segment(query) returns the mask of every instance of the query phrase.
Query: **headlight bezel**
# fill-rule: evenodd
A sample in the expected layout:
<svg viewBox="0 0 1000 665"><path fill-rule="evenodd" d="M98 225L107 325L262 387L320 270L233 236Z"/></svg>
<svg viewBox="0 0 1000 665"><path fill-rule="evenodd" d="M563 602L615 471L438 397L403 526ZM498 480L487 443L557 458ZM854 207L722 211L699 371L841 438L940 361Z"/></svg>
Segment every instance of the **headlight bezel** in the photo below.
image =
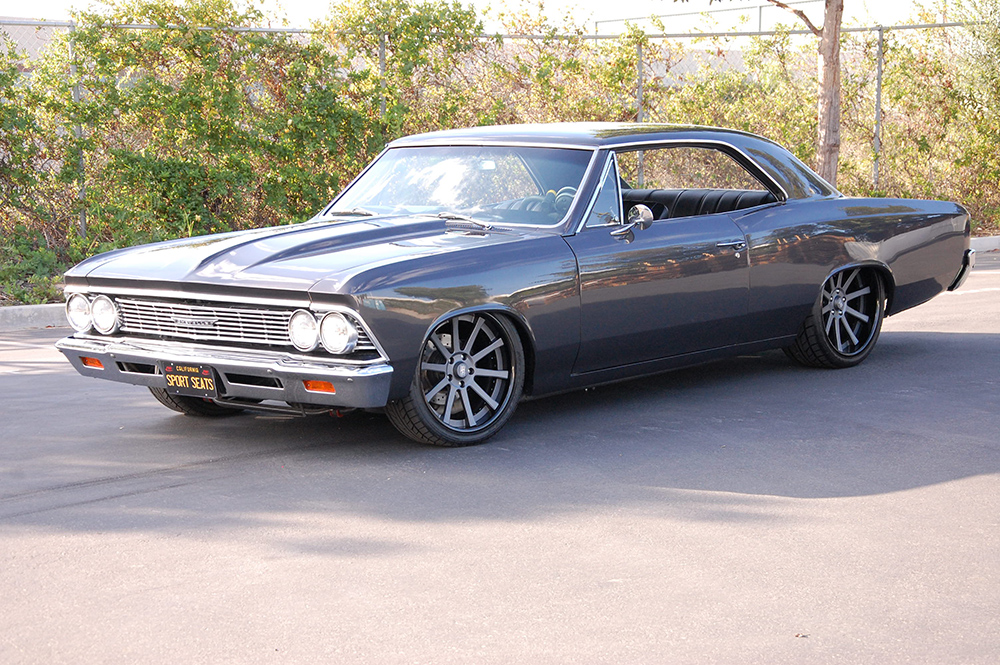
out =
<svg viewBox="0 0 1000 665"><path fill-rule="evenodd" d="M121 321L120 311L117 305L112 299L105 295L98 295L90 301L90 313L93 328L98 332L105 335L112 335L120 329ZM98 319L98 307L99 308L109 307L113 317L110 326L102 326Z"/></svg>
<svg viewBox="0 0 1000 665"><path fill-rule="evenodd" d="M67 319L71 327L78 332L88 332L93 326L93 320L91 310L91 301L83 294L77 293L69 296L65 305L65 311ZM74 303L81 303L85 304L81 314L79 310L74 310Z"/></svg>
<svg viewBox="0 0 1000 665"><path fill-rule="evenodd" d="M331 311L323 315L319 325L319 336L324 349L329 353L335 355L343 355L352 353L356 347L358 339L358 332L357 327L345 313L337 311ZM334 326L340 329L334 331Z"/></svg>
<svg viewBox="0 0 1000 665"><path fill-rule="evenodd" d="M290 340L293 346L299 351L308 353L316 349L320 343L320 328L315 316L311 311L303 309L298 309L293 312L288 321L288 331ZM306 338L301 338L297 339L295 324L296 320L311 322L311 326L306 326L312 333Z"/></svg>

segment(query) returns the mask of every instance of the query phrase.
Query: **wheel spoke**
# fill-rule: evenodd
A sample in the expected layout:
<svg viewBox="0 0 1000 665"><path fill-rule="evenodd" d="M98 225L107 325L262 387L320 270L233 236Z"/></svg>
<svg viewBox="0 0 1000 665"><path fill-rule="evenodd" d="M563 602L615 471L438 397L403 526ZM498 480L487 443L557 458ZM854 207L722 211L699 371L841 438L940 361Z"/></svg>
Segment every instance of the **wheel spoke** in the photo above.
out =
<svg viewBox="0 0 1000 665"><path fill-rule="evenodd" d="M510 379L510 373L505 370L501 370L483 369L477 368L475 373L477 377L483 376L484 377L504 379Z"/></svg>
<svg viewBox="0 0 1000 665"><path fill-rule="evenodd" d="M448 385L449 381L447 377L444 377L441 381L425 394L425 401L429 403L437 394L443 390L446 385Z"/></svg>
<svg viewBox="0 0 1000 665"><path fill-rule="evenodd" d="M436 332L430 335L431 342L432 342L438 351L440 353L446 358L450 357L452 354L451 350L446 347L442 342Z"/></svg>
<svg viewBox="0 0 1000 665"><path fill-rule="evenodd" d="M826 320L825 333L829 336L833 323L836 319L834 313L830 312L828 315Z"/></svg>
<svg viewBox="0 0 1000 665"><path fill-rule="evenodd" d="M443 421L447 424L452 422L451 414L454 407L455 398L458 391L456 387L453 384L450 388L449 393L445 407L443 418Z"/></svg>
<svg viewBox="0 0 1000 665"><path fill-rule="evenodd" d="M444 374L446 371L446 365L433 363L423 362L420 368L426 371L430 371Z"/></svg>
<svg viewBox="0 0 1000 665"><path fill-rule="evenodd" d="M503 338L497 337L491 344L472 357L473 362L478 362L487 355L503 345Z"/></svg>
<svg viewBox="0 0 1000 665"><path fill-rule="evenodd" d="M459 317L452 318L452 352L457 353L461 348L459 333Z"/></svg>
<svg viewBox="0 0 1000 665"><path fill-rule="evenodd" d="M498 408L499 404L474 381L467 384L486 402L490 409L494 411Z"/></svg>
<svg viewBox="0 0 1000 665"><path fill-rule="evenodd" d="M847 289L860 272L860 269L855 269L845 283L841 287L842 290L846 291Z"/></svg>
<svg viewBox="0 0 1000 665"><path fill-rule="evenodd" d="M865 287L848 295L847 295L845 299L849 301L867 294L871 292L869 287Z"/></svg>
<svg viewBox="0 0 1000 665"><path fill-rule="evenodd" d="M846 319L842 319L843 326L848 335L852 341L853 344L858 345L858 339L847 322Z"/></svg>
<svg viewBox="0 0 1000 665"><path fill-rule="evenodd" d="M851 314L851 315L865 323L869 323L870 317L851 307L847 306L845 309L845 314Z"/></svg>
<svg viewBox="0 0 1000 665"><path fill-rule="evenodd" d="M834 328L835 332L836 344L838 352L843 352L843 346L840 329L841 327L839 323L839 319L837 319L838 323Z"/></svg>
<svg viewBox="0 0 1000 665"><path fill-rule="evenodd" d="M463 405L466 415L466 419L469 427L476 427L477 421L471 407L467 388L463 386L460 390Z"/></svg>
<svg viewBox="0 0 1000 665"><path fill-rule="evenodd" d="M466 346L461 350L467 353L471 353L475 339L476 339L484 323L484 319L481 317L477 317L472 331L467 341Z"/></svg>

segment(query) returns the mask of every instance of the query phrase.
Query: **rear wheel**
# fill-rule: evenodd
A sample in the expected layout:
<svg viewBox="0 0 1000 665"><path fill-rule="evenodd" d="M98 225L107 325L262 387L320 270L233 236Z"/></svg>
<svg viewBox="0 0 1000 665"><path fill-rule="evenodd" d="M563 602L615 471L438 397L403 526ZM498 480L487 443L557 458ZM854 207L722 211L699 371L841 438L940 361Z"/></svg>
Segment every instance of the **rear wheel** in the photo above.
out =
<svg viewBox="0 0 1000 665"><path fill-rule="evenodd" d="M495 434L511 417L521 396L524 382L524 353L516 329L506 318L486 313L473 313L453 317L435 327L423 344L416 373L407 396L386 405L386 414L397 429L408 437L422 443L453 447L479 444Z"/></svg>
<svg viewBox="0 0 1000 665"><path fill-rule="evenodd" d="M807 366L827 368L846 368L859 364L870 354L878 338L884 316L885 290L879 273L869 268L850 268L831 275L823 286L813 311L805 321L794 343L785 349L786 354L799 363Z"/></svg>
<svg viewBox="0 0 1000 665"><path fill-rule="evenodd" d="M205 417L223 417L238 414L242 409L220 406L212 401L203 398L171 394L161 387L149 387L150 393L162 404L170 409L186 415Z"/></svg>

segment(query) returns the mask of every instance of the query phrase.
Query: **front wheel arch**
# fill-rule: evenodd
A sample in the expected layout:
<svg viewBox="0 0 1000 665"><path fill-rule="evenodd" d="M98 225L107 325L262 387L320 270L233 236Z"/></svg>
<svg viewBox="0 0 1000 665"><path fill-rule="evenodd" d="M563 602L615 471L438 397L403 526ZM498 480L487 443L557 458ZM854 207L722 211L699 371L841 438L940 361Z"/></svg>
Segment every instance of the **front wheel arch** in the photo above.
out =
<svg viewBox="0 0 1000 665"><path fill-rule="evenodd" d="M512 318L489 308L477 308L453 312L436 320L428 330L420 347L414 372L407 394L386 404L385 412L392 424L405 436L422 443L453 447L479 444L497 433L511 417L523 394L526 366L522 332Z"/></svg>

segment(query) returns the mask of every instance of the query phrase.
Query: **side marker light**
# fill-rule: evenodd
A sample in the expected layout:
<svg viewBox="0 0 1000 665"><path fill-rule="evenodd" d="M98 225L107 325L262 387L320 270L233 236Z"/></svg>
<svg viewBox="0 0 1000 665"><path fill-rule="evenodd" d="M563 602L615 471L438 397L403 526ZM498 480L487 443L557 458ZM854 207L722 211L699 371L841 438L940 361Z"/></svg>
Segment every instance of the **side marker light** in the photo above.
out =
<svg viewBox="0 0 1000 665"><path fill-rule="evenodd" d="M91 357L85 357L81 356L80 359L83 365L91 368L104 370L103 364L99 359Z"/></svg>
<svg viewBox="0 0 1000 665"><path fill-rule="evenodd" d="M303 383L306 390L312 392L320 392L334 394L336 393L336 389L331 382L326 381L304 380Z"/></svg>

